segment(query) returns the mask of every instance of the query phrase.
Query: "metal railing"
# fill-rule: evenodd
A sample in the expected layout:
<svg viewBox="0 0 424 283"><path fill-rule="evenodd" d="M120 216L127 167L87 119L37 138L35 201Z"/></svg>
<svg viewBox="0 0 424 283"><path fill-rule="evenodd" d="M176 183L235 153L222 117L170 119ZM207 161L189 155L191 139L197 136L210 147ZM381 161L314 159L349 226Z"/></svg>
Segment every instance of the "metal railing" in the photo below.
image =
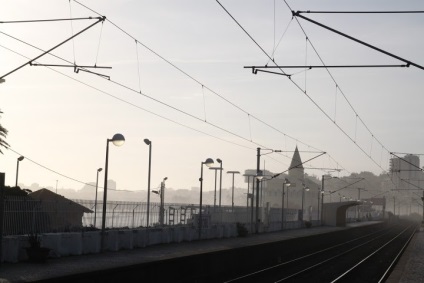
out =
<svg viewBox="0 0 424 283"><path fill-rule="evenodd" d="M103 203L98 201L96 207L93 200L40 201L31 199L27 197L9 197L5 197L4 214L4 235L15 235L37 233L66 232L94 230L101 228ZM150 203L149 225L147 225L147 203L141 202L108 201L106 208L106 228L113 229L170 226L198 226L199 206L194 204L175 204L167 203L163 205L164 215L163 223L160 223L160 203ZM252 232L252 228L257 215L252 218L252 211L250 207L242 206L231 207L230 205L218 207L206 204L203 208L202 216L203 220L202 225L204 229L220 224L241 223ZM260 218L265 227L276 227L268 229L275 230L281 228L281 208L260 208ZM285 228L297 227L298 209L285 209Z"/></svg>

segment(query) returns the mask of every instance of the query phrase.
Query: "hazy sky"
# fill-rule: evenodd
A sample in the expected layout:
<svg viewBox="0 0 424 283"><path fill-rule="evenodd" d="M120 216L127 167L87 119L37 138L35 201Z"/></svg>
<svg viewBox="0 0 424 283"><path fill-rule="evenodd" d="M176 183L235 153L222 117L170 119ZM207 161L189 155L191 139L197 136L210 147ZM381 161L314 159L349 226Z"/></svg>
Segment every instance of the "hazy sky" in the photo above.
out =
<svg viewBox="0 0 424 283"><path fill-rule="evenodd" d="M304 160L318 155L301 151L325 151L329 153L303 166L315 168L343 168L341 176L360 171L370 171L376 174L388 169L389 152L424 153L423 110L424 70L417 68L369 68L329 69L331 75L324 69L284 69L291 77L262 73L254 74L243 66L272 64L262 50L253 42L215 0L79 1L105 17L123 30L105 20L51 53L79 65L111 66L112 70L92 70L110 76L112 81L84 72L74 73L72 68L52 68L28 66L6 77L6 82L0 85L0 108L4 113L0 121L9 131L7 141L11 146L0 158L0 171L6 172L6 185L15 185L16 159L22 154L27 158L20 163L19 183L54 187L57 179L59 188L82 188L82 184L47 170L34 162L82 182L95 182L97 168L105 166L106 139L121 132L127 140L121 148L110 145L109 177L116 181L118 190L145 190L147 186L148 148L143 141L145 137L152 141L152 188L156 188L164 177L168 177L167 186L174 188L199 187L200 165L207 157L223 159L224 170L243 170L256 167L256 147L293 151L297 144ZM222 0L221 3L278 65L322 65L317 55L328 65L405 64L399 61L351 41L301 19L296 20L283 0ZM420 65L424 65L424 14L303 14L306 16ZM40 51L22 42L47 50L88 26L96 20L55 22L0 24L0 77L27 61L39 55ZM99 16L73 1L39 1L7 0L1 2L0 21ZM385 11L424 10L424 1L331 1L287 1L293 10L330 11ZM262 157L261 165L274 172L286 171L291 159L281 154L270 154ZM213 190L214 172L204 168L204 190ZM60 59L47 55L36 61L45 64L69 64ZM224 173L223 187L231 187L231 175ZM324 171L308 168L307 174L323 175ZM236 187L246 186L241 177L235 176ZM103 171L99 178L103 187ZM308 42L299 24L308 35Z"/></svg>

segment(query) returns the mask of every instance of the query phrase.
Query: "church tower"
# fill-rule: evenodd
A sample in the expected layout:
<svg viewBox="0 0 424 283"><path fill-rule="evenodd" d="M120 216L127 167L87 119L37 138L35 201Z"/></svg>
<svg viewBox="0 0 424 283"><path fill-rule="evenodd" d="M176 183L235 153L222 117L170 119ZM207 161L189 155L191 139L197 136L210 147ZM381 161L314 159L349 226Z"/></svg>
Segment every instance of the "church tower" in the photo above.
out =
<svg viewBox="0 0 424 283"><path fill-rule="evenodd" d="M297 146L296 146L291 163L289 169L289 181L292 183L297 183L301 184L303 182L304 178L304 169Z"/></svg>

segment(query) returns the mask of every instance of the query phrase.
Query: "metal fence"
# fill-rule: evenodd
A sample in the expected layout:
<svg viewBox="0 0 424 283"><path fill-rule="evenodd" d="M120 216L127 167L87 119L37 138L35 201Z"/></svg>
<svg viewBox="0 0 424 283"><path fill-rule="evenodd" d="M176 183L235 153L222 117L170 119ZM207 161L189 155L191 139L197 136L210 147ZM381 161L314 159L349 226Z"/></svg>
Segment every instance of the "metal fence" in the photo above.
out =
<svg viewBox="0 0 424 283"><path fill-rule="evenodd" d="M102 225L103 203L99 201L96 206L94 201L90 200L42 201L24 197L6 197L4 208L4 235L17 235L21 234L59 232L78 231L96 229L100 229ZM149 225L147 225L147 202L133 202L109 201L106 206L105 221L105 227L109 229L166 226L178 225L195 226L199 223L199 206L194 204L163 204L163 220L161 220L161 210L160 203L150 203L149 212ZM249 207L240 207L204 205L202 209L202 228L206 229L212 225L228 223L243 223L251 232L256 221L256 210ZM265 226L280 227L281 223L282 212L280 208L272 208L260 207L259 212L259 219ZM286 227L295 227L289 223L298 222L298 210L292 209L284 209Z"/></svg>

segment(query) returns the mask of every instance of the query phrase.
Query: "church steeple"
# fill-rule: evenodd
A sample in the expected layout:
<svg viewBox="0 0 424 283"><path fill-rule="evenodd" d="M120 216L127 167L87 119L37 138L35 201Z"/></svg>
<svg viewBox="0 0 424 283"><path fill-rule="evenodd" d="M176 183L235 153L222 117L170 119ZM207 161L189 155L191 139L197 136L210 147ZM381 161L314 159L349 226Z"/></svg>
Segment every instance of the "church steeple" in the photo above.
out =
<svg viewBox="0 0 424 283"><path fill-rule="evenodd" d="M296 146L292 159L289 169L289 177L294 180L303 180L304 174L304 168L302 164L302 162L297 146Z"/></svg>

